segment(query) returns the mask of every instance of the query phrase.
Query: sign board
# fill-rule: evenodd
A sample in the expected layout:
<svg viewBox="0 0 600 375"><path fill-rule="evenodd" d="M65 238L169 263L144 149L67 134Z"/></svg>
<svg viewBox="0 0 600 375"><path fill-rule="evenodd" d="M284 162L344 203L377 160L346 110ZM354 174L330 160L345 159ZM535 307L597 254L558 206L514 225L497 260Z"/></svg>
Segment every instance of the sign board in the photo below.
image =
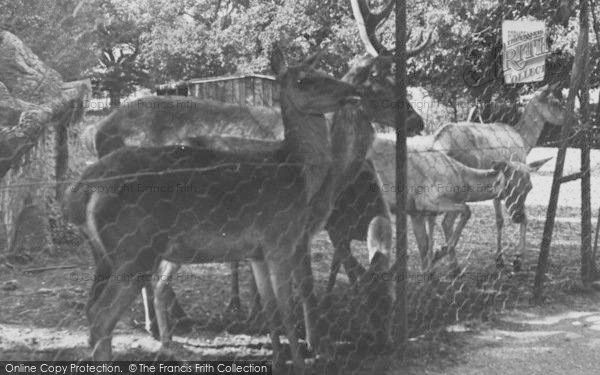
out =
<svg viewBox="0 0 600 375"><path fill-rule="evenodd" d="M545 72L545 58L548 53L548 49L546 41L546 29L544 21L503 21L502 28L503 56L503 65L504 79L505 83L510 84L543 81Z"/></svg>

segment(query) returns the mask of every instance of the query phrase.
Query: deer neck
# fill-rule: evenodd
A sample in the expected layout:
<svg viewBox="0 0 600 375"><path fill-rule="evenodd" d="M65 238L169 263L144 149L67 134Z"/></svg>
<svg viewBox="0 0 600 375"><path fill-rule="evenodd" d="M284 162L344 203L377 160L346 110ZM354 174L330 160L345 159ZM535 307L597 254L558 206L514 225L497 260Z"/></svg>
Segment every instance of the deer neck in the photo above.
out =
<svg viewBox="0 0 600 375"><path fill-rule="evenodd" d="M462 201L469 202L485 201L497 197L499 193L494 187L498 177L498 173L491 170L484 170L465 167L467 168L460 173L463 177L463 184L467 187L466 192L467 197Z"/></svg>
<svg viewBox="0 0 600 375"><path fill-rule="evenodd" d="M329 132L324 115L310 115L298 111L290 105L286 105L282 97L282 115L284 126L284 135L283 148L286 152L287 162L296 163L304 165L306 173L309 200L319 190L330 169L332 160L329 136Z"/></svg>
<svg viewBox="0 0 600 375"><path fill-rule="evenodd" d="M333 115L332 124L331 151L332 149L332 172L336 182L335 184L338 188L354 178L361 166L374 140L374 132L369 119L361 109L357 106L347 105Z"/></svg>
<svg viewBox="0 0 600 375"><path fill-rule="evenodd" d="M526 146L526 150L527 154L536 145L544 126L544 122L545 122L535 104L530 102L525 108L523 114L518 122L515 126L515 130L520 134L523 139Z"/></svg>

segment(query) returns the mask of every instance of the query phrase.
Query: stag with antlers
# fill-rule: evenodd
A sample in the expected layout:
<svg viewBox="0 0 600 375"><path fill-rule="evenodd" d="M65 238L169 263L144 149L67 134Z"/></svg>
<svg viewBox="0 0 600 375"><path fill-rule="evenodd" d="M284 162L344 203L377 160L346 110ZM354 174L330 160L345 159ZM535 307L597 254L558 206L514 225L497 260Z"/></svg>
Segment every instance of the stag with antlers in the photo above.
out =
<svg viewBox="0 0 600 375"><path fill-rule="evenodd" d="M102 156L125 145L193 144L212 149L231 152L257 152L277 149L281 143L233 137L197 137L201 132L216 133L214 127L222 123L238 123L248 137L273 138L272 129L277 126L277 113L273 111L240 107L192 98L185 98L194 104L169 116L167 112L179 107L174 105L131 105L119 109L95 126L89 137L97 153ZM342 247L348 250L336 251L336 255L349 253L351 240L366 240L368 226L372 218L379 216L388 217L389 213L385 205L372 164L365 161L356 179L350 181L337 199L334 210L326 225L332 242L336 248ZM375 95L369 98L371 110L380 118L380 122L393 121L394 103L398 102L402 105L407 105L409 115L406 123L409 133L417 133L423 129L423 122L406 100L395 100L389 86L387 96ZM342 80L369 86L370 77L379 74L378 51L360 59ZM338 269L342 260L353 285L364 270L353 257L335 258L328 284L328 290L332 289ZM380 13L372 13L364 1L360 6L362 12L357 19L367 19L369 27L374 29L386 19L393 8L393 2L389 1ZM239 307L239 290L237 286L237 263L232 265L232 307ZM159 100L159 104L173 104L177 97L163 98L141 98L138 104ZM172 292L166 292L178 318L184 315ZM408 54L415 55L425 47L423 43ZM146 304L147 317L152 317L151 304ZM367 50L372 49L372 43L365 43ZM228 129L219 129L226 133L232 131ZM213 115L205 116L206 110ZM147 319L147 328L151 330ZM145 301L152 299L146 296Z"/></svg>

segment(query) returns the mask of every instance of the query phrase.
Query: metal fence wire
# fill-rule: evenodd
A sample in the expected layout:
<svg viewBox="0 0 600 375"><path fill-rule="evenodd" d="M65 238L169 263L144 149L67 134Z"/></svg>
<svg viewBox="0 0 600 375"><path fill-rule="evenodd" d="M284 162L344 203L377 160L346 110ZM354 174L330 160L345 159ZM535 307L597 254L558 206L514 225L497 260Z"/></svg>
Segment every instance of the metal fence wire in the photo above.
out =
<svg viewBox="0 0 600 375"><path fill-rule="evenodd" d="M129 315L134 326L145 327L158 339L159 335L157 322L145 323L147 314L153 315L151 287L158 288L167 305L168 336L175 335L169 353L181 358L269 359L273 348L267 335L272 329L281 334L288 334L275 307L256 295L255 281L246 262L229 267L220 263L238 259L237 251L266 260L269 266L286 257L290 268L270 278L281 277L284 284L291 285L295 267L310 258L317 304L315 330L334 360L325 365L328 373L364 373L383 366L386 350L391 342L389 322L393 301L393 286L398 280L391 267L394 262L390 226L395 214L395 145L393 133L377 133L367 161L358 166L350 179L344 180L322 232L317 231L310 245L310 255L281 251L290 235L297 236L302 225L304 192L296 190L298 181L294 168L309 169L305 164L285 159L235 160L206 148L215 137L196 138L190 146L169 146L119 149L87 168L81 178L69 188L67 201L86 205L68 209L81 215L83 241L94 256L96 269L77 268L66 285L73 308L59 322L85 321L83 304L88 284L93 284L91 298L106 299L105 308L90 312L92 331L116 324L115 311ZM530 166L525 163L526 148L517 132L545 122L524 120L513 127L475 123L469 126L445 125L432 135L418 136L408 139L407 190L410 223L409 227L407 293L408 336L413 344L437 337L454 324L488 319L493 312L517 306L529 299L543 206L525 207L525 197L537 188ZM545 120L562 121L563 105L546 86L535 91L522 113L551 113ZM511 221L522 221L527 216L529 241L522 239L517 225L504 225L502 238L497 237L498 220L489 199L501 198ZM295 333L306 341L302 304L302 281L296 280L291 315ZM164 358L164 352L129 350L119 346L120 329L113 334L116 358L153 359ZM474 138L466 131L471 128L479 132L490 131L486 144L471 144ZM90 199L99 199L99 213L90 225L87 209ZM35 320L50 309L46 307L25 312L22 321ZM270 235L276 245L271 256L257 240ZM18 311L17 298L35 298L16 295L5 298L10 311ZM550 277L563 278L565 270L559 264ZM59 350L52 359L70 358L69 351ZM206 332L228 333L205 342ZM218 137L221 151L231 146L226 138ZM102 319L112 317L110 322L94 323L94 314ZM172 260L154 272L160 259ZM473 166L466 164L472 155L478 158ZM438 230L432 225L446 214ZM563 223L561 233L568 233L569 223ZM258 141L250 141L247 147L256 147ZM104 350L97 342L94 353ZM337 280L333 274L344 267ZM143 298L136 298L146 286Z"/></svg>
<svg viewBox="0 0 600 375"><path fill-rule="evenodd" d="M386 76L370 75L361 92L344 80L337 80L313 68L313 60L289 67L274 53L273 64L282 88L281 111L206 102L196 98L150 97L122 106L106 117L88 114L83 123L70 130L74 159L90 161L89 165L72 164L73 174L58 182L67 188L64 202L50 199L44 209L52 211L54 250L38 253L25 249L7 252L0 267L8 274L0 300L2 315L11 318L0 323L0 350L7 359L74 360L91 354L94 360L196 360L200 359L275 360L276 373L299 372L305 367L318 374L380 374L390 369L401 345L409 357L421 355L448 333L489 319L494 313L529 303L546 209L550 177L544 164L555 155L539 145L556 146L556 129L572 123L572 146L596 142L576 116L567 109L560 90L567 85L549 74L544 83L520 86L526 98L519 104L514 93L500 89L496 80L481 89L487 102L473 109L473 100L457 112L460 123L432 120L446 117L448 108L437 103L423 106L436 113L417 112L418 102L407 106L407 131L417 133L426 125L427 134L415 134L407 140L407 179L402 186L396 181L395 130L374 124L393 125L396 98ZM578 280L579 225L574 206L559 207L550 266L546 275L547 294L551 296ZM406 304L394 307L394 288L397 283L394 224L397 216L396 191L406 188L408 224ZM408 319L408 343L398 343L392 335L393 308L403 309ZM56 181L22 181L2 185L3 195L27 187L53 185ZM384 69L386 59L369 58L363 69ZM385 91L364 91L364 87L386 87ZM39 274L46 286L33 287ZM361 105L354 101L363 94Z"/></svg>

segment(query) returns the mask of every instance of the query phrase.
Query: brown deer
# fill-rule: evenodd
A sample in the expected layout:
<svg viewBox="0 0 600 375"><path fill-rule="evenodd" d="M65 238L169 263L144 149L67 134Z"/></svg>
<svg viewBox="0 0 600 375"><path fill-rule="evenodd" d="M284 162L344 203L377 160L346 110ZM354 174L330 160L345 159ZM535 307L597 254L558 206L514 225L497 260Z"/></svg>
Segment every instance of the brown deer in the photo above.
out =
<svg viewBox="0 0 600 375"><path fill-rule="evenodd" d="M358 285L359 311L356 318L361 320L358 330L364 332L373 337L371 347L375 352L381 349L391 342L391 331L390 320L394 299L394 295L392 287L391 262L392 232L392 225L388 218L377 216L369 222L367 237L367 246L369 257L369 266L367 270L360 278ZM366 326L366 330L360 329Z"/></svg>
<svg viewBox="0 0 600 375"><path fill-rule="evenodd" d="M333 194L339 183L364 156L366 147L355 148L347 142L354 137L361 143L369 144L373 133L372 128L332 128L330 137L323 113L334 111L357 94L356 86L336 80L313 69L314 58L300 65L286 68L281 55L274 52L271 62L281 86L281 102L285 139L278 150L265 156L261 163L255 155L222 152L194 147L168 146L149 148L120 148L88 167L66 200L66 212L71 221L82 226L97 254L96 275L87 308L87 315L91 325L90 342L95 360L111 360L111 333L120 316L130 305L152 274L157 275L155 305L162 344L167 348L171 341L164 301L161 294L181 263L226 262L250 259L261 297L269 311L281 312L296 372L304 374L305 364L301 356L291 310L291 274L300 287L308 342L314 350L318 350L318 335L314 328L315 303L309 247L312 236L323 225L333 206ZM275 362L282 360L275 315L272 317L271 330Z"/></svg>
<svg viewBox="0 0 600 375"><path fill-rule="evenodd" d="M170 97L161 98L149 97L138 100L119 109L95 126L87 137L95 152L102 156L125 145L135 145L194 144L202 147L231 152L254 152L278 149L280 142L265 142L259 139L276 139L279 112L267 109L247 108L213 102L206 103L201 99ZM333 211L325 227L335 248L344 247L347 251L333 253L338 254L349 253L351 240L366 241L367 229L371 219L379 215L388 215L372 164L366 161L354 182L348 184L337 200ZM382 65L376 55L391 53L381 46L372 54L365 55L350 70L343 79L352 83L370 85L369 78L381 74ZM374 40L363 40L368 51L379 45L372 31L387 18L393 8L394 2L390 0L379 14L372 12L363 0L357 8L362 12L356 19L368 20L369 33ZM387 81L379 87L388 86L387 96L373 95L367 107L372 107L375 119L383 123L393 117L395 99ZM334 258L327 288L331 291L342 260L352 285L365 270L352 256L342 259ZM405 124L410 135L423 131L423 122L408 101L400 100L406 105L409 115ZM230 307L239 310L238 263L232 263L232 289ZM169 298L172 302L174 315L179 318L185 315L174 298ZM409 57L416 55L430 42L430 38L408 53ZM146 304L147 330L156 331L147 324L152 316L151 305ZM205 136L219 133L253 138ZM151 300L146 295L144 301ZM173 293L165 292L173 297Z"/></svg>

